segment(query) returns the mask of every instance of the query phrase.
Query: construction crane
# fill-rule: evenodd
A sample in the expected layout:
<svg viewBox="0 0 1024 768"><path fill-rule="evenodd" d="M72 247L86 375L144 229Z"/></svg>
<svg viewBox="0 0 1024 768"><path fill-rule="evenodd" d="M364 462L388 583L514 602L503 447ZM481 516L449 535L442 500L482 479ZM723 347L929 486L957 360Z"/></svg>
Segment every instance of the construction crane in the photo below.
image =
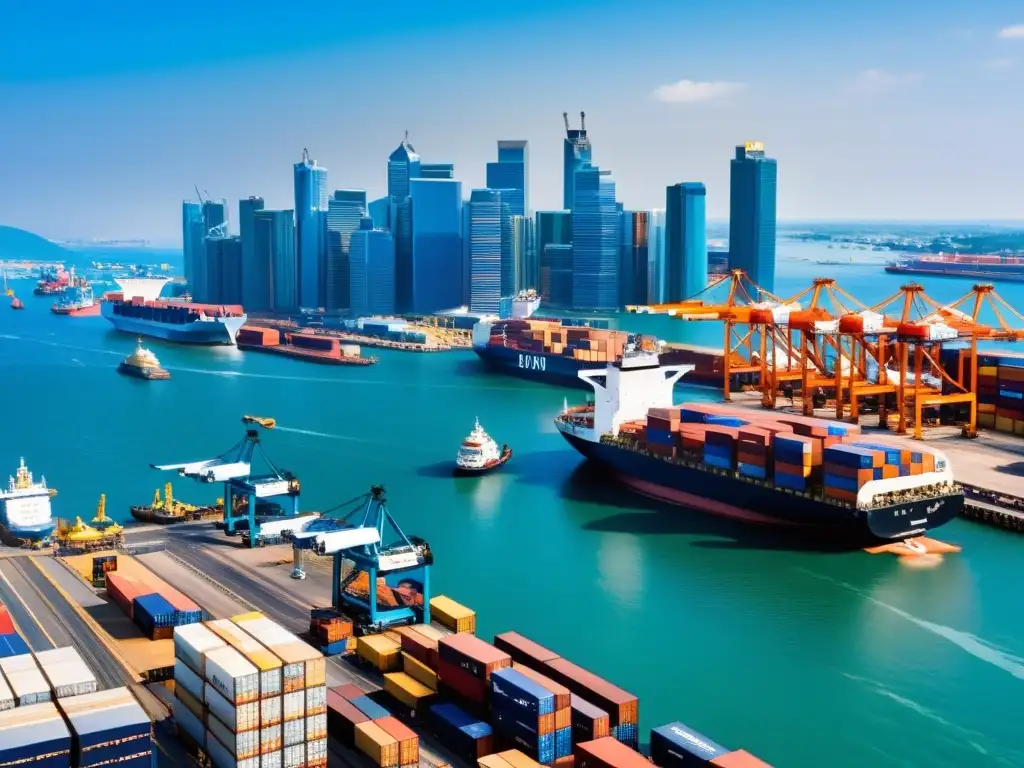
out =
<svg viewBox="0 0 1024 768"><path fill-rule="evenodd" d="M292 537L296 551L310 550L333 558L332 607L353 618L357 634L378 632L394 626L430 622L430 572L434 558L425 540L405 534L387 507L386 492L384 485L374 485L368 493L345 502L326 512ZM347 570L346 561L352 564Z"/></svg>
<svg viewBox="0 0 1024 768"><path fill-rule="evenodd" d="M259 523L257 519L257 507L260 500L268 501L275 498L287 498L287 507L279 514L260 515L260 517L298 517L298 502L301 490L299 481L292 473L277 468L263 450L258 431L249 429L243 438L230 449L217 457L201 461L161 465L150 464L152 468L163 471L176 470L181 476L207 483L224 483L224 530L229 535L235 535L240 527L247 527L249 544L256 547L261 543ZM259 475L252 475L253 456L258 455L268 467L268 471Z"/></svg>

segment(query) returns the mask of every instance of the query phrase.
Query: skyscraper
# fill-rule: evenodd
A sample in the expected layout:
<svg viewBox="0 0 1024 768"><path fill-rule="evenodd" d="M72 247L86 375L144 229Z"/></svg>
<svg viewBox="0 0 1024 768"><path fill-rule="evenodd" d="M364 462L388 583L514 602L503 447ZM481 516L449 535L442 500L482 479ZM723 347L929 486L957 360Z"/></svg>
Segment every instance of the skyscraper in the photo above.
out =
<svg viewBox="0 0 1024 768"><path fill-rule="evenodd" d="M355 316L383 315L393 314L395 310L395 265L394 242L391 233L374 227L372 218L364 217L360 222L360 227L351 234L350 247L351 280L350 309Z"/></svg>
<svg viewBox="0 0 1024 768"><path fill-rule="evenodd" d="M462 189L460 181L454 180L413 178L410 183L411 191L411 312L430 313L459 306L462 293Z"/></svg>
<svg viewBox="0 0 1024 768"><path fill-rule="evenodd" d="M360 227L360 221L367 215L366 190L336 190L329 202L326 216L327 242L327 249L325 275L325 309L329 312L338 312L349 308L348 304L350 293L350 272L349 251L351 234Z"/></svg>
<svg viewBox="0 0 1024 768"><path fill-rule="evenodd" d="M536 287L544 304L557 307L568 308L572 306L572 216L569 210L563 211L538 211L535 216L536 223L535 230L536 248L539 264L539 282ZM549 250L547 246L563 246L569 250Z"/></svg>
<svg viewBox="0 0 1024 768"><path fill-rule="evenodd" d="M575 197L576 172L591 162L592 156L591 144L588 138L585 128L585 113L581 112L581 129L570 129L567 112L562 114L565 121L566 135L563 147L563 209L568 210L573 210Z"/></svg>
<svg viewBox="0 0 1024 768"><path fill-rule="evenodd" d="M201 303L218 304L240 304L242 295L242 243L240 237L216 233L206 238L202 274L200 278L198 268L196 290L193 296L194 300Z"/></svg>
<svg viewBox="0 0 1024 768"><path fill-rule="evenodd" d="M421 163L420 158L408 140L408 131L399 147L390 154L388 162L388 196L391 201L389 215L390 227L395 241L396 261L396 307L398 311L409 311L412 306L412 228L410 204L411 181L420 177Z"/></svg>
<svg viewBox="0 0 1024 768"><path fill-rule="evenodd" d="M386 196L369 202L368 207L368 214L373 220L375 229L391 230L390 222L391 202L389 197Z"/></svg>
<svg viewBox="0 0 1024 768"><path fill-rule="evenodd" d="M622 228L623 238L620 267L620 303L627 305L648 303L648 284L649 278L651 213L647 211L622 211Z"/></svg>
<svg viewBox="0 0 1024 768"><path fill-rule="evenodd" d="M573 287L572 300L574 308L593 311L614 311L620 307L619 292L619 267L621 234L620 219L615 200L615 184L610 172L588 164L575 172L575 198L572 213L573 253Z"/></svg>
<svg viewBox="0 0 1024 768"><path fill-rule="evenodd" d="M225 200L221 199L210 199L203 202L202 208L205 231L204 236L208 236L212 234L218 234L227 235L228 221L228 208Z"/></svg>
<svg viewBox="0 0 1024 768"><path fill-rule="evenodd" d="M419 156L408 140L408 132L406 132L405 137L399 147L390 154L388 162L388 196L395 200L401 200L410 196L410 180L420 177L421 162Z"/></svg>
<svg viewBox="0 0 1024 768"><path fill-rule="evenodd" d="M530 289L539 290L540 286L540 265L537 249L537 241L533 218L528 216L512 216L511 221L513 260L515 267L515 283L513 292Z"/></svg>
<svg viewBox="0 0 1024 768"><path fill-rule="evenodd" d="M666 244L666 213L664 209L654 209L651 213L651 227L648 272L648 302L653 303L665 303L664 285L665 279Z"/></svg>
<svg viewBox="0 0 1024 768"><path fill-rule="evenodd" d="M182 208L182 231L184 275L190 290L194 283L194 267L200 248L204 247L203 242L205 235L202 204L198 202L188 201L183 201Z"/></svg>
<svg viewBox="0 0 1024 768"><path fill-rule="evenodd" d="M488 189L473 189L468 205L471 279L469 309L474 312L495 313L499 311L501 297L511 294L509 273L513 271L511 262L510 231L511 218L508 213L508 204L503 201L503 191Z"/></svg>
<svg viewBox="0 0 1024 768"><path fill-rule="evenodd" d="M239 201L239 225L242 254L242 274L243 280L241 302L248 311L267 311L271 310L270 277L270 266L268 262L261 263L256 258L254 224L255 212L264 208L265 203L263 198L254 196Z"/></svg>
<svg viewBox="0 0 1024 768"><path fill-rule="evenodd" d="M707 286L708 258L706 231L705 186L697 182L684 182L667 187L666 212L666 302L679 302L693 297Z"/></svg>
<svg viewBox="0 0 1024 768"><path fill-rule="evenodd" d="M450 163L421 163L420 168L419 178L432 179L454 179L454 164Z"/></svg>
<svg viewBox="0 0 1024 768"><path fill-rule="evenodd" d="M502 198L509 208L510 216L524 216L529 209L528 202L528 142L524 140L499 140L498 145L498 161L486 163L486 188L503 190Z"/></svg>
<svg viewBox="0 0 1024 768"><path fill-rule="evenodd" d="M272 308L275 312L294 312L299 308L298 263L296 252L296 232L294 210L259 210L254 213L255 258L257 262L269 264L270 268Z"/></svg>
<svg viewBox="0 0 1024 768"><path fill-rule="evenodd" d="M324 278L326 255L324 239L323 214L328 207L327 169L319 167L309 156L308 151L304 148L301 162L294 164L295 227L297 242L297 255L299 270L298 280L300 305L305 308L317 308L324 306L325 292L325 282Z"/></svg>
<svg viewBox="0 0 1024 768"><path fill-rule="evenodd" d="M749 142L736 148L735 155L731 162L730 186L729 269L740 269L746 272L750 279L765 291L774 292L776 249L777 160L766 158L762 142Z"/></svg>

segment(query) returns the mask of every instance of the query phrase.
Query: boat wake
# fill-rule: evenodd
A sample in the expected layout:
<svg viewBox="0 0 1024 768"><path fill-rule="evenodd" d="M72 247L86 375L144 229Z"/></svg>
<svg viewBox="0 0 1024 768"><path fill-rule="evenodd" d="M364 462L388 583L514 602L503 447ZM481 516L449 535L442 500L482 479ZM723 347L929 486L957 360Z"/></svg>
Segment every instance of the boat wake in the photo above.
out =
<svg viewBox="0 0 1024 768"><path fill-rule="evenodd" d="M311 430L296 428L292 428L278 425L274 427L274 431L331 439L346 441L368 443L374 443L375 441L354 437L327 433Z"/></svg>

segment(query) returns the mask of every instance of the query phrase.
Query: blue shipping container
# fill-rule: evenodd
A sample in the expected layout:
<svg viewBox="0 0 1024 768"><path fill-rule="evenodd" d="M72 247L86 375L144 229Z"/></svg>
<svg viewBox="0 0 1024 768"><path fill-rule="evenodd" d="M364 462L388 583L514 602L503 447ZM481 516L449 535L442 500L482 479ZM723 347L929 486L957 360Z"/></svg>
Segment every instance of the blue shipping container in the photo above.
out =
<svg viewBox="0 0 1024 768"><path fill-rule="evenodd" d="M873 451L864 446L857 444L851 445L842 445L826 448L823 453L823 458L826 463L833 463L840 466L859 469L873 467L874 460Z"/></svg>
<svg viewBox="0 0 1024 768"><path fill-rule="evenodd" d="M540 715L549 714L555 711L554 693L517 670L509 668L496 670L490 676L492 699L492 705L497 706L502 700L528 714Z"/></svg>
<svg viewBox="0 0 1024 768"><path fill-rule="evenodd" d="M372 720L376 720L390 716L391 714L388 710L366 695L349 700L350 703Z"/></svg>
<svg viewBox="0 0 1024 768"><path fill-rule="evenodd" d="M31 651L22 637L15 633L0 636L0 658L5 658L29 653Z"/></svg>
<svg viewBox="0 0 1024 768"><path fill-rule="evenodd" d="M776 471L774 478L774 482L776 486L792 490L801 491L805 491L808 486L807 479L801 476L783 472Z"/></svg>
<svg viewBox="0 0 1024 768"><path fill-rule="evenodd" d="M675 444L675 434L671 431L648 427L645 429L646 442L661 445L666 445L670 446Z"/></svg>
<svg viewBox="0 0 1024 768"><path fill-rule="evenodd" d="M699 733L678 722L674 722L651 730L651 756L655 764L661 768L686 768L697 765L705 765L713 759L731 752Z"/></svg>
<svg viewBox="0 0 1024 768"><path fill-rule="evenodd" d="M572 754L572 727L567 727L555 731L555 759L566 757Z"/></svg>
<svg viewBox="0 0 1024 768"><path fill-rule="evenodd" d="M183 626L195 623L198 623L202 621L202 610L178 610L175 612L174 625L177 626Z"/></svg>
<svg viewBox="0 0 1024 768"><path fill-rule="evenodd" d="M891 446L861 442L854 442L852 446L864 448L875 451L881 452L885 455L885 464L899 464L901 451Z"/></svg>
<svg viewBox="0 0 1024 768"><path fill-rule="evenodd" d="M705 420L705 424L724 426L736 428L742 427L748 424L748 422L742 419L735 417L719 415L709 415Z"/></svg>
<svg viewBox="0 0 1024 768"><path fill-rule="evenodd" d="M555 733L540 735L537 730L539 715L527 713L507 699L502 699L498 703L492 702L492 719L495 729L504 737L513 742L516 747L538 762L543 763L552 763L555 758Z"/></svg>
<svg viewBox="0 0 1024 768"><path fill-rule="evenodd" d="M737 466L739 473L743 475L760 479L765 479L767 475L766 467L741 462Z"/></svg>
<svg viewBox="0 0 1024 768"><path fill-rule="evenodd" d="M639 732L637 724L620 724L611 729L611 736L621 743L635 750L639 750Z"/></svg>
<svg viewBox="0 0 1024 768"><path fill-rule="evenodd" d="M430 721L434 732L443 744L456 754L474 764L478 758L478 741L491 738L493 732L490 725L471 716L451 702L430 706Z"/></svg>
<svg viewBox="0 0 1024 768"><path fill-rule="evenodd" d="M176 610L163 596L155 593L136 597L133 601L133 617L136 623L146 634L151 634L152 630L157 628L174 627Z"/></svg>
<svg viewBox="0 0 1024 768"><path fill-rule="evenodd" d="M843 477L825 472L823 479L824 486L855 493L856 493L859 487L856 479Z"/></svg>

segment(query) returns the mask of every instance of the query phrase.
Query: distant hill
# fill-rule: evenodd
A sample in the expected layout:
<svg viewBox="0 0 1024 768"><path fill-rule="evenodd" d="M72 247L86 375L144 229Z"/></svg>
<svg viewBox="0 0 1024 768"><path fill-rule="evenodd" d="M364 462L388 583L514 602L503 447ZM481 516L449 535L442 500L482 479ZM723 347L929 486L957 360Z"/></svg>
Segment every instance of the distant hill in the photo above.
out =
<svg viewBox="0 0 1024 768"><path fill-rule="evenodd" d="M62 261L67 261L75 256L73 252L46 239L35 234L17 228L0 225L0 259L5 260Z"/></svg>

